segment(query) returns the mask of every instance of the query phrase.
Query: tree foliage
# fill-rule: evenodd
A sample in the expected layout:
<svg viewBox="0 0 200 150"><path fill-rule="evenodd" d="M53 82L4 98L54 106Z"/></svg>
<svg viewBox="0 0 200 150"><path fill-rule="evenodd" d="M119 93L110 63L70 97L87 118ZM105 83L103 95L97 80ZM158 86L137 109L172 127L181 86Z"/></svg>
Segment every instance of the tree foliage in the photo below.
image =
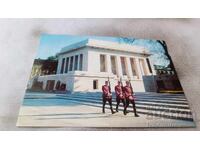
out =
<svg viewBox="0 0 200 150"><path fill-rule="evenodd" d="M57 56L50 56L46 59L49 60L58 60Z"/></svg>
<svg viewBox="0 0 200 150"><path fill-rule="evenodd" d="M170 58L167 51L167 46L165 42L160 40L152 40L142 39L126 38L119 38L119 43L125 43L127 44L140 46L144 47L149 50L149 51L152 55L151 54L150 58L154 64L155 65L166 67L171 66Z"/></svg>

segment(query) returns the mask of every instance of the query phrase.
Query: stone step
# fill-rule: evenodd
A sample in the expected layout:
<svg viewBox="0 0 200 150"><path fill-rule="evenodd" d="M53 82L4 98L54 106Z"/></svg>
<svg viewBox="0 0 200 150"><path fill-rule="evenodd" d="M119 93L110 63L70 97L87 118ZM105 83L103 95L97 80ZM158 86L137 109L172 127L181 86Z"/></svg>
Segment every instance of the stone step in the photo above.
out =
<svg viewBox="0 0 200 150"><path fill-rule="evenodd" d="M167 100L173 100L178 101L182 102L181 101L185 102L183 101L187 101L186 98L172 97L170 97L168 98L162 95L148 96L144 96L140 95L140 96L136 94L136 96L139 100L140 98L145 99L153 99L151 98L158 99L162 99L164 101L165 100L169 101ZM83 96L93 97L97 97L101 98L102 96L102 94L98 95L86 94L74 93L70 95ZM112 97L114 98L115 96L113 93Z"/></svg>
<svg viewBox="0 0 200 150"><path fill-rule="evenodd" d="M136 100L136 104L141 105L145 105L149 106L158 107L174 108L179 109L177 108L185 109L189 109L189 108L188 104L172 103L174 102L170 103L170 102L165 103L167 102L157 101L146 101ZM101 98L97 99L96 97L96 99L87 97L72 96L68 95L70 96L62 95L57 96L65 99L68 100L75 98L76 98L76 99L81 101L82 99L89 100L94 103L102 102L102 99ZM39 96L41 97L25 97L25 99L54 99L58 98L56 96L52 97L43 97ZM114 99L113 102L116 102Z"/></svg>
<svg viewBox="0 0 200 150"><path fill-rule="evenodd" d="M187 103L183 102L179 102L172 100L168 101L164 100L151 100L151 98L148 98L144 99L137 99L136 104L137 109L138 113L143 114L149 116L155 116L174 119L187 120L192 121L192 114ZM102 108L102 100L101 96L97 97L96 96L89 93L90 94L81 94L77 93L71 94L42 94L38 93L40 94L26 94L24 102L24 105L27 106L37 103L39 107L41 102L44 104L48 103L47 107L48 106L65 106L69 105L69 101L71 103L83 105L87 105L88 106ZM121 103L118 110L123 111L123 107ZM116 106L116 101L113 101L113 108L117 107ZM106 111L110 111L109 108L108 103L106 106ZM132 111L132 108L131 103L128 109L130 111ZM40 101L40 102L36 102L36 101Z"/></svg>
<svg viewBox="0 0 200 150"><path fill-rule="evenodd" d="M171 104L184 105L188 105L188 102L187 101L181 102L177 101L179 102L175 101L171 101L173 100L169 101L158 100L152 99L148 99L136 98L136 101L139 102L147 102L148 103L149 102L154 103L167 104ZM78 95L74 95L70 97L85 98L97 100L102 100L102 98L100 97L93 97L86 95L81 95L83 96ZM115 101L115 97L113 97L112 100ZM57 95L60 96L67 96L65 95Z"/></svg>
<svg viewBox="0 0 200 150"><path fill-rule="evenodd" d="M180 108L177 106L174 108L175 107L171 107L167 105L168 106L164 105L157 105L153 104L147 105L148 104L143 104L136 102L136 105L138 108L151 110L160 111L169 111L178 113L182 112L187 113L191 113L191 112L189 108L190 107ZM65 100L76 100L82 102L86 102L95 104L98 103L96 104L101 104L102 106L102 101L98 101L90 100L82 98L80 99L81 98L72 97L62 96L63 99L63 97L68 99ZM116 102L114 101L112 102L115 107L116 103Z"/></svg>
<svg viewBox="0 0 200 150"><path fill-rule="evenodd" d="M157 109L152 109L154 110L148 109L143 109L146 107L138 107L137 105L137 112L140 114L144 114L150 117L151 116L161 117L173 119L185 120L189 121L193 121L192 115L190 110L185 111L181 111L175 110L175 112L174 112L171 110L165 111L167 110L161 111L160 111ZM72 101L75 103L96 107L102 108L102 104L100 103L95 103L95 106L93 103L83 102L77 101L73 99L69 100ZM110 109L107 103L106 107L105 107L107 112L111 111L108 109ZM119 111L123 111L123 108L120 104ZM132 108L130 105L129 108L127 110L132 112ZM115 107L115 104L114 105Z"/></svg>

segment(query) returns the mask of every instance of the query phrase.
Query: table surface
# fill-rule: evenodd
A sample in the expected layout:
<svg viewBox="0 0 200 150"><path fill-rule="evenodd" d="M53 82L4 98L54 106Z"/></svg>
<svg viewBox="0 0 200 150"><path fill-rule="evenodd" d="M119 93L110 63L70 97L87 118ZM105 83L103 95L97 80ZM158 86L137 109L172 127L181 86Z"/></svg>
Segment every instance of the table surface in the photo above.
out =
<svg viewBox="0 0 200 150"><path fill-rule="evenodd" d="M0 19L0 77L1 81L0 88L0 130L200 130L200 107L199 103L200 91L199 93L200 85L200 46L199 42L200 36L200 19ZM168 46L168 50L172 58L186 96L190 104L194 119L196 123L196 128L132 128L126 129L98 128L22 128L16 127L17 116L18 116L20 106L22 102L26 86L39 43L40 35L41 33L58 34L87 35L108 36L113 36L130 37L150 39L158 39L165 40Z"/></svg>

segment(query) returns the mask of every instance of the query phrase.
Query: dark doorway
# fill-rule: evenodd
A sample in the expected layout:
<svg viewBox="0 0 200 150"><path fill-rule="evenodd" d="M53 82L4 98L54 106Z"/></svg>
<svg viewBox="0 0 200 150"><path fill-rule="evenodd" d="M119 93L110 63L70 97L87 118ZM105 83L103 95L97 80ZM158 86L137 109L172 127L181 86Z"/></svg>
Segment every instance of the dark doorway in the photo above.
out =
<svg viewBox="0 0 200 150"><path fill-rule="evenodd" d="M59 81L57 81L56 86L56 90L59 90L60 88L61 82Z"/></svg>
<svg viewBox="0 0 200 150"><path fill-rule="evenodd" d="M98 89L98 80L93 80L93 89Z"/></svg>
<svg viewBox="0 0 200 150"><path fill-rule="evenodd" d="M66 89L66 84L64 84L62 83L60 87L60 91L65 91Z"/></svg>
<svg viewBox="0 0 200 150"><path fill-rule="evenodd" d="M55 82L55 80L49 80L47 81L46 90L49 91L53 91Z"/></svg>

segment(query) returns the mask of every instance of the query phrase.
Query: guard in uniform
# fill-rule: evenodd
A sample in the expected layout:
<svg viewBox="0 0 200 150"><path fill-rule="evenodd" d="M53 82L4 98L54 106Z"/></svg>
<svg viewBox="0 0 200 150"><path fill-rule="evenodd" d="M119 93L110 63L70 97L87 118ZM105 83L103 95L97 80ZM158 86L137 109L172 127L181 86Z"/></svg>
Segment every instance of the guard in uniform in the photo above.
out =
<svg viewBox="0 0 200 150"><path fill-rule="evenodd" d="M116 112L113 111L112 104L112 95L110 91L110 88L108 84L108 81L105 81L105 85L102 86L102 90L103 94L102 93L103 105L103 110L102 110L104 114L105 112L105 105L107 101L108 101L108 102L110 106L111 113L113 114Z"/></svg>
<svg viewBox="0 0 200 150"><path fill-rule="evenodd" d="M134 97L132 87L129 81L126 81L126 86L124 88L124 92L126 100L126 110L129 105L130 102L133 106L133 110L135 115L135 117L139 117L139 115L137 113L135 103L135 95Z"/></svg>
<svg viewBox="0 0 200 150"><path fill-rule="evenodd" d="M118 112L118 107L121 101L123 104L124 108L123 113L124 111L124 115L126 115L126 102L125 97L123 91L123 86L122 86L120 81L118 81L118 83L115 87L116 101L117 103L116 108L116 112Z"/></svg>

